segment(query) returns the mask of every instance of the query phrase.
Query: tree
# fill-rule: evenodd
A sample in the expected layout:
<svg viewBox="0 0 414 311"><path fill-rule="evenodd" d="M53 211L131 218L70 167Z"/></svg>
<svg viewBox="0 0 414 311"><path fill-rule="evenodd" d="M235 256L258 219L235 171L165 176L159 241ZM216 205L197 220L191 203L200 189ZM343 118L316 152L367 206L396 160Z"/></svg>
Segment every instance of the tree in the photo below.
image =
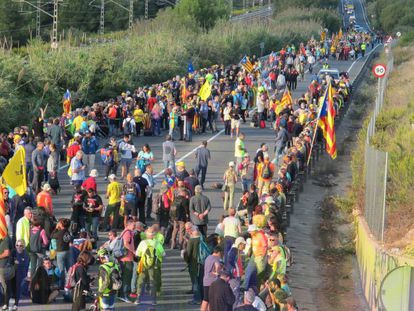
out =
<svg viewBox="0 0 414 311"><path fill-rule="evenodd" d="M27 20L24 15L20 14L20 5L10 0L0 0L0 35L1 39L5 37L8 40L12 38L13 42L13 45L22 44L26 42L30 35L29 31L29 27L27 24Z"/></svg>
<svg viewBox="0 0 414 311"><path fill-rule="evenodd" d="M205 29L210 29L215 25L216 21L222 18L228 18L230 12L230 8L225 0L181 0L175 9L176 9L179 17L187 17L189 16L195 20L199 26Z"/></svg>

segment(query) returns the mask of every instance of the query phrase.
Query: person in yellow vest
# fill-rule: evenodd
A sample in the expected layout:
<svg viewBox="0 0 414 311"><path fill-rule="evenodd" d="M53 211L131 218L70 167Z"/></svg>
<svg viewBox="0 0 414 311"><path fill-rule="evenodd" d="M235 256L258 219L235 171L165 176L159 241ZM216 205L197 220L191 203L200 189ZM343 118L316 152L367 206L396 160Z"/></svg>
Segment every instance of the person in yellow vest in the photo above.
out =
<svg viewBox="0 0 414 311"><path fill-rule="evenodd" d="M366 56L365 55L366 49L366 44L364 41L361 45L361 49L362 57Z"/></svg>
<svg viewBox="0 0 414 311"><path fill-rule="evenodd" d="M244 139L245 139L245 135L244 133L240 133L235 142L235 150L234 155L236 159L236 172L240 171L239 170L239 166L243 160L244 156L246 152L245 144Z"/></svg>
<svg viewBox="0 0 414 311"><path fill-rule="evenodd" d="M32 211L31 207L26 207L24 210L24 216L19 219L16 226L16 241L20 240L24 240L26 248L28 249L29 245L30 237L30 222L32 218Z"/></svg>
<svg viewBox="0 0 414 311"><path fill-rule="evenodd" d="M104 230L108 231L112 228L113 229L117 229L119 224L119 212L121 204L122 186L117 180L116 176L112 173L108 178L110 183L107 188L106 196L108 199L108 204L106 208L104 216L103 225ZM112 214L113 218L112 227L109 223L109 219Z"/></svg>

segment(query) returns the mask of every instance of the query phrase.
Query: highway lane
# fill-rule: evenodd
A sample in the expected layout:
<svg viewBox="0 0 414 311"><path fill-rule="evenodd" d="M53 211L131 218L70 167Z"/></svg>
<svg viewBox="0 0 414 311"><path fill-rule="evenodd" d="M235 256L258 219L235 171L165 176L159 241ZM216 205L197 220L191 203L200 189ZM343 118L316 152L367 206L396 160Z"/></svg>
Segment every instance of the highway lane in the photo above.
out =
<svg viewBox="0 0 414 311"><path fill-rule="evenodd" d="M185 293L191 286L188 273L180 270L185 266L177 250L168 250L163 267L163 293L155 310L198 310L198 308L187 305L187 301L192 297ZM212 232L220 217L223 213L221 192L210 188L214 183L220 181L229 161L234 160L234 139L221 134L216 136L208 145L212 155L212 159L209 166L207 177L205 194L210 198L213 208L210 218L209 232ZM288 233L289 245L294 251L296 262L291 271L290 276L293 288L297 288L297 296L306 295L299 289L314 284L313 278L309 275L309 265L317 265L306 252L306 248L302 247L300 239L302 235L309 234L309 230L314 230L304 225L304 220L311 211L306 205L306 198L302 198L305 204L298 203L298 209L292 217L292 223ZM253 155L261 142L268 143L272 148L274 139L274 132L270 129L256 129L248 127L248 123L241 128L246 135L246 149ZM53 198L57 217L67 217L70 213L70 199L72 191L65 169L59 173L62 189L61 193ZM135 146L139 148L145 143L149 143L156 158L154 164L155 172L161 172L163 167L161 159L162 154L161 145L163 138L159 137L140 137L134 139ZM200 145L201 141L212 137L211 133L204 135L195 135L192 143L188 143L177 141L178 158L190 153L195 148ZM338 61L330 60L331 68L337 68L341 71L346 71L350 68L351 79L355 77L363 65L363 59L355 62L349 61ZM68 310L71 305L63 303L60 297L54 305L41 306L31 305L31 310ZM305 92L312 76L306 73L305 82L298 82L298 88L293 94L295 98ZM117 310L147 310L148 306L137 307L133 305L124 303L117 303ZM107 184L102 177L98 177L98 192L103 195ZM185 160L187 167L192 169L195 165L194 155L190 154ZM240 198L241 190L240 184L236 192L236 201ZM97 158L97 167L100 173L103 174L103 168ZM27 300L22 303L22 309L27 308L29 304ZM356 11L359 19L364 15ZM299 212L303 207L303 213ZM104 235L100 236L104 239Z"/></svg>

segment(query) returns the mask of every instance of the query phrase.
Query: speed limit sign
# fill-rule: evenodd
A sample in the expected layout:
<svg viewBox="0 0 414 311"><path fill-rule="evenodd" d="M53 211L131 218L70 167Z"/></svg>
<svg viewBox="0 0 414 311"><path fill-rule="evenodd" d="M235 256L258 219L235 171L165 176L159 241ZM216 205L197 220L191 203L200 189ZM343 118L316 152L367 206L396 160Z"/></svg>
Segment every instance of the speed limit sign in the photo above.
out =
<svg viewBox="0 0 414 311"><path fill-rule="evenodd" d="M375 76L375 77L379 78L383 78L385 76L386 70L386 65L382 64L378 64L373 67L373 72Z"/></svg>

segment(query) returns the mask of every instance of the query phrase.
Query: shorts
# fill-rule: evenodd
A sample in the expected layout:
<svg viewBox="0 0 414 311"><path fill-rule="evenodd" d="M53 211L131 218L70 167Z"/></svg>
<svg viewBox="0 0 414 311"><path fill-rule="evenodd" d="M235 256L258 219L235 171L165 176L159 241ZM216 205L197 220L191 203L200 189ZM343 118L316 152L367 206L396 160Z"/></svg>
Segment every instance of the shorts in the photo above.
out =
<svg viewBox="0 0 414 311"><path fill-rule="evenodd" d="M124 212L124 216L131 216L136 217L137 215L137 211L136 202L134 201L128 201L125 205Z"/></svg>
<svg viewBox="0 0 414 311"><path fill-rule="evenodd" d="M209 302L209 286L203 286L203 300L207 302Z"/></svg>
<svg viewBox="0 0 414 311"><path fill-rule="evenodd" d="M130 167L131 163L132 163L132 159L125 158L121 158L121 162L120 160L121 165L126 167Z"/></svg>
<svg viewBox="0 0 414 311"><path fill-rule="evenodd" d="M240 120L231 119L231 127L232 129L236 128L239 128L240 126Z"/></svg>
<svg viewBox="0 0 414 311"><path fill-rule="evenodd" d="M105 296L101 297L100 302L100 308L103 310L113 310L115 305L115 295L113 294L114 295Z"/></svg>

